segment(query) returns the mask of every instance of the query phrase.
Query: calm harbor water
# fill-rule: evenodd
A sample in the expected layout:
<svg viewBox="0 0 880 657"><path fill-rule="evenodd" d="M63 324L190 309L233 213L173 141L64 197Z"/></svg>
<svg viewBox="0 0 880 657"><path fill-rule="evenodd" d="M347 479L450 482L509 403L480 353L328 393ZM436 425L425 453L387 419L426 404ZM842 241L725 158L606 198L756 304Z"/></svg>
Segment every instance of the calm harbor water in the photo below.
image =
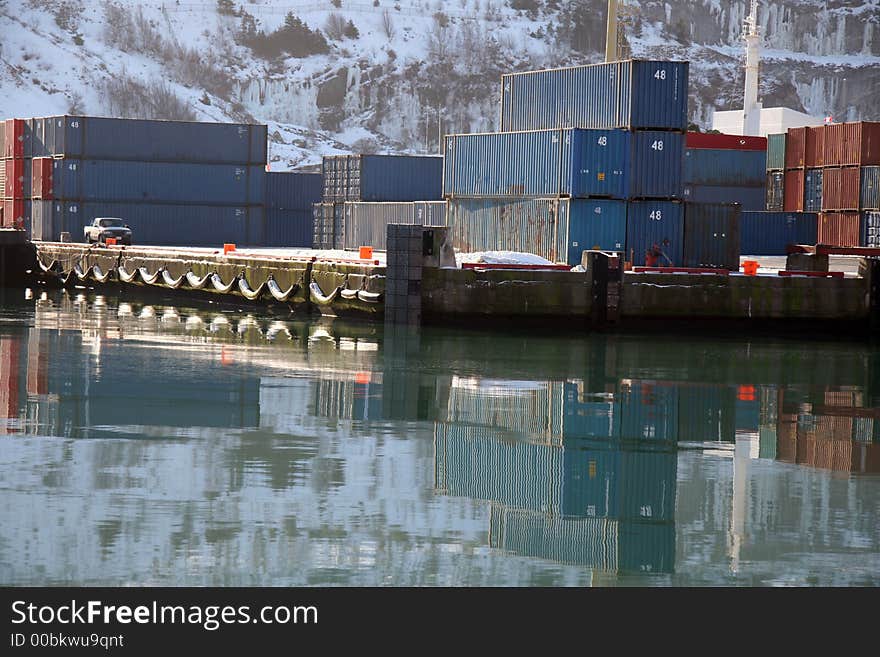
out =
<svg viewBox="0 0 880 657"><path fill-rule="evenodd" d="M7 294L0 309L0 585L330 585L575 586L880 585L880 348L864 342L628 335L551 336L429 328L416 332L334 320L293 320L289 316L55 291L25 299Z"/></svg>

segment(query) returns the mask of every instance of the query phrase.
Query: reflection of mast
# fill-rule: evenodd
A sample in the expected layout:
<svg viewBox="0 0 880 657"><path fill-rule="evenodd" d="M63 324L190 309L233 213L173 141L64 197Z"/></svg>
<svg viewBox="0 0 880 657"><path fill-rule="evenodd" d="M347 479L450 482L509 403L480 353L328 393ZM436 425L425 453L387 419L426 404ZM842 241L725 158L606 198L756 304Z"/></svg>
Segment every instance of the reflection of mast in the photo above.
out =
<svg viewBox="0 0 880 657"><path fill-rule="evenodd" d="M751 135L756 136L760 134L760 121L761 105L758 100L760 46L760 37L757 23L758 15L757 11L758 5L757 0L751 0L751 14L746 18L744 26L744 37L746 44L746 56L745 79L743 114L743 135Z"/></svg>

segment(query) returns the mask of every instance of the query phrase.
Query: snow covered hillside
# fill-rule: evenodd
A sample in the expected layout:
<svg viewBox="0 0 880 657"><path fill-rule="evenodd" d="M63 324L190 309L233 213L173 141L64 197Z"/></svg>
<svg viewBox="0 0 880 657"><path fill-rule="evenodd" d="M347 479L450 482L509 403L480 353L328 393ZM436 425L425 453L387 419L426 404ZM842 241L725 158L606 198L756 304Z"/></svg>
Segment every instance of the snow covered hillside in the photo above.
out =
<svg viewBox="0 0 880 657"><path fill-rule="evenodd" d="M202 0L0 0L0 117L24 117L68 113L205 120L253 120L270 124L270 157L274 171L317 164L322 154L342 152L437 152L441 133L497 130L500 76L503 72L601 61L604 50L606 2L553 0ZM880 120L880 27L880 0L854 1L785 0L759 8L765 47L761 88L765 106L781 105L846 120ZM715 109L732 109L742 104L741 27L748 3L744 0L632 1L626 27L633 56L691 60L691 120L706 127Z"/></svg>

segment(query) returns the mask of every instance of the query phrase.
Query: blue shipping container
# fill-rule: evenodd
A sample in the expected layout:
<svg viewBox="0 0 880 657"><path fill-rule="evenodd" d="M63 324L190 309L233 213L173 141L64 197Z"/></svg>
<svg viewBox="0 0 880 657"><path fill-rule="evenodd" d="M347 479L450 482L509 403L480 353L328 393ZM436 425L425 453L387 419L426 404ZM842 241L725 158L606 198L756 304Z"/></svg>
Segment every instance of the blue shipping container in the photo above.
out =
<svg viewBox="0 0 880 657"><path fill-rule="evenodd" d="M862 226L862 246L871 247L880 247L880 211L872 210L864 211L861 224Z"/></svg>
<svg viewBox="0 0 880 657"><path fill-rule="evenodd" d="M38 156L62 156L71 158L163 162L187 162L265 165L267 154L267 125L125 119L78 116L56 116L36 119L32 129L33 151Z"/></svg>
<svg viewBox="0 0 880 657"><path fill-rule="evenodd" d="M447 136L444 167L444 197L534 197L569 196L578 198L603 197L619 199L642 198L679 198L681 194L681 173L684 136L677 132L563 129L552 130Z"/></svg>
<svg viewBox="0 0 880 657"><path fill-rule="evenodd" d="M321 165L324 178L324 188L323 201L328 202L357 201L373 201L377 202L398 201L442 200L443 157L435 156L369 155L342 155L338 156L325 156Z"/></svg>
<svg viewBox="0 0 880 657"><path fill-rule="evenodd" d="M247 244L249 235L261 234L260 226L264 223L264 210L260 205L251 207L179 205L161 205L142 203L107 203L103 202L85 203L53 201L45 202L39 203L49 208L42 217L51 232L53 241L57 241L63 231L69 232L73 241L84 241L83 228L96 217L120 217L131 227L133 244L148 245L201 246L221 247L223 243Z"/></svg>
<svg viewBox="0 0 880 657"><path fill-rule="evenodd" d="M880 166L862 167L861 178L861 184L860 205L862 210L880 210Z"/></svg>
<svg viewBox="0 0 880 657"><path fill-rule="evenodd" d="M657 266L682 266L684 241L684 209L682 203L666 201L634 201L629 203L627 217L627 236L625 256L628 260L631 255L633 264L637 266L644 264L646 252L655 245L659 247L663 253L658 260Z"/></svg>
<svg viewBox="0 0 880 657"><path fill-rule="evenodd" d="M165 203L204 205L263 205L265 201L265 168L259 165L141 162L102 160L83 160L64 158L53 162L53 198L64 201L95 201Z"/></svg>
<svg viewBox="0 0 880 657"><path fill-rule="evenodd" d="M322 178L321 174L290 172L266 172L266 209L287 210L311 210L314 204L320 202L322 194Z"/></svg>
<svg viewBox="0 0 880 657"><path fill-rule="evenodd" d="M739 228L741 209L737 204L717 204L685 203L684 246L683 264L687 267L704 268L722 268L737 272L740 267L740 243Z"/></svg>
<svg viewBox="0 0 880 657"><path fill-rule="evenodd" d="M764 187L723 187L686 184L683 191L683 198L687 201L698 203L739 203L744 211L762 211L765 206L766 191Z"/></svg>
<svg viewBox="0 0 880 657"><path fill-rule="evenodd" d="M314 218L312 210L284 210L270 209L266 211L264 233L262 238L256 234L250 244L255 246L276 247L296 247L311 248L314 234Z"/></svg>
<svg viewBox="0 0 880 657"><path fill-rule="evenodd" d="M766 152L756 151L721 149L685 149L684 158L684 183L700 185L746 187L752 186L761 187L765 186L766 169Z"/></svg>
<svg viewBox="0 0 880 657"><path fill-rule="evenodd" d="M816 244L818 239L818 215L814 213L782 212L743 212L740 219L741 255L785 255L787 244Z"/></svg>
<svg viewBox="0 0 880 657"><path fill-rule="evenodd" d="M627 229L627 204L623 201L595 199L578 199L567 202L569 211L568 230L568 258L567 263L573 266L581 264L582 251L594 249L623 252L625 250ZM566 202L561 207L565 210Z"/></svg>
<svg viewBox="0 0 880 657"><path fill-rule="evenodd" d="M576 67L508 74L502 76L502 131L534 130L571 127L608 129L612 128L685 130L687 124L688 62L626 60L614 62Z"/></svg>
<svg viewBox="0 0 880 657"><path fill-rule="evenodd" d="M807 212L821 212L822 205L823 169L817 168L815 169L807 169L805 173L805 196L804 207Z"/></svg>

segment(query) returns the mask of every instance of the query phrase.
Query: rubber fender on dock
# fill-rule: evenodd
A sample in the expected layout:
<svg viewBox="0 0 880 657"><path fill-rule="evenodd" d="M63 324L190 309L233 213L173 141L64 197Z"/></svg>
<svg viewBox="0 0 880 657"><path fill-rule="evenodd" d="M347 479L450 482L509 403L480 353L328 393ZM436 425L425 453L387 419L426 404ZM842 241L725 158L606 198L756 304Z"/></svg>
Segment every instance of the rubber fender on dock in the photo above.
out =
<svg viewBox="0 0 880 657"><path fill-rule="evenodd" d="M340 289L339 287L335 288L333 292L328 295L324 295L318 284L314 281L312 281L309 286L310 292L310 298L313 303L324 306L329 305L335 300L339 293Z"/></svg>
<svg viewBox="0 0 880 657"><path fill-rule="evenodd" d="M300 283L294 283L286 292L282 290L274 278L270 277L265 284L269 292L274 299L281 302L285 302L292 296L298 292L301 288Z"/></svg>

